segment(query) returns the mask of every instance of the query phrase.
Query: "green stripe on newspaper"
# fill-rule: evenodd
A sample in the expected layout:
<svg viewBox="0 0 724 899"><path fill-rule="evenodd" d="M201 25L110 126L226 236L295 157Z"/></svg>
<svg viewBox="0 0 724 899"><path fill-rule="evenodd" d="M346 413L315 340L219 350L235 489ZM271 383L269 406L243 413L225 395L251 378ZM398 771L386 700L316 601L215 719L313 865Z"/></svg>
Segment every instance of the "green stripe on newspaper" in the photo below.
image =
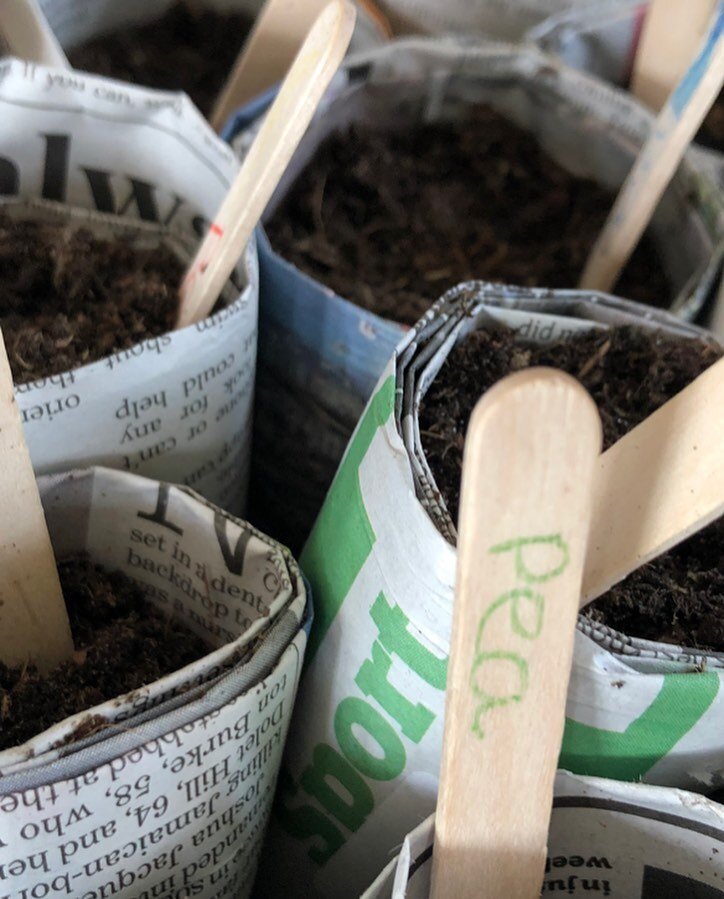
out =
<svg viewBox="0 0 724 899"><path fill-rule="evenodd" d="M304 664L309 665L373 547L376 537L365 508L359 478L359 467L369 449L375 434L391 415L394 407L395 378L390 375L370 401L354 435L313 530L301 556L300 563L311 584L315 611L315 618Z"/></svg>
<svg viewBox="0 0 724 899"><path fill-rule="evenodd" d="M577 774L604 777L624 781L638 781L659 761L692 729L708 710L718 693L720 681L717 673L666 674L660 692L645 712L622 732L599 729L567 718L559 767Z"/></svg>

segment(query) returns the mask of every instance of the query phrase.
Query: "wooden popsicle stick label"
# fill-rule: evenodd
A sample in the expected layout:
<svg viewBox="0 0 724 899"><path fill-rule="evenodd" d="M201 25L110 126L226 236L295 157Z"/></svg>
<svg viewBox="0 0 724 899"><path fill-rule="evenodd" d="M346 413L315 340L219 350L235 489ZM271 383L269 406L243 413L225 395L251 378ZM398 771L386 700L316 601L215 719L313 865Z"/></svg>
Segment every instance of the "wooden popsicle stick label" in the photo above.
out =
<svg viewBox="0 0 724 899"><path fill-rule="evenodd" d="M19 412L14 395L12 378L3 339L0 332L0 661L9 666L22 665L32 660L41 672L47 672L73 655L73 643L51 543L32 465L25 441Z"/></svg>
<svg viewBox="0 0 724 899"><path fill-rule="evenodd" d="M570 563L570 552L567 543L559 533L517 538L489 547L488 554L507 556L510 563L510 586L491 602L479 620L475 641L475 652L470 673L470 686L477 703L471 727L472 733L481 740L486 736L485 716L493 709L524 702L528 691L530 676L530 653L527 644L537 640L541 635L544 620L547 598L543 588L564 574ZM498 648L490 648L490 633L506 628L506 619L510 640ZM526 549L543 551L535 572L526 562ZM498 616L497 628L493 627L492 616Z"/></svg>
<svg viewBox="0 0 724 899"><path fill-rule="evenodd" d="M433 899L453 896L457 899L537 899L542 884L555 771L562 741L565 704L592 501L594 471L601 444L601 424L593 401L572 377L547 369L530 369L503 380L486 394L474 411L466 437L461 496L456 587L446 699L445 726L433 872Z"/></svg>
<svg viewBox="0 0 724 899"><path fill-rule="evenodd" d="M184 280L182 290L184 295L189 295L193 293L198 279L206 273L218 250L220 242L224 234L224 229L215 222L211 222L200 252L195 263L189 270Z"/></svg>
<svg viewBox="0 0 724 899"><path fill-rule="evenodd" d="M328 0L266 0L248 37L216 102L210 117L211 126L219 133L233 112L275 85L283 79L315 18L323 9ZM387 40L391 35L391 29L384 15L371 0L358 0L358 6L362 7L375 25L380 35Z"/></svg>
<svg viewBox="0 0 724 899"><path fill-rule="evenodd" d="M599 459L595 480L593 516L582 589L582 606L595 599L634 570L688 537L724 514L724 466L722 462L722 426L721 411L724 407L724 359L721 359L606 451Z"/></svg>
<svg viewBox="0 0 724 899"><path fill-rule="evenodd" d="M716 4L716 0L688 0L687 4L679 0L650 0L634 64L631 86L631 91L636 97L656 111L662 108L674 88L687 69L704 37Z"/></svg>
<svg viewBox="0 0 724 899"><path fill-rule="evenodd" d="M241 167L181 285L177 329L203 319L211 310L241 254L310 122L325 91L342 61L353 33L355 18L354 6L344 0L331 0L316 19L289 71Z"/></svg>
<svg viewBox="0 0 724 899"><path fill-rule="evenodd" d="M614 285L649 222L654 211L688 146L722 87L724 79L724 3L720 1L708 34L696 57L657 118L650 135L639 154L617 197L607 220L589 256L579 284L580 289L609 291Z"/></svg>
<svg viewBox="0 0 724 899"><path fill-rule="evenodd" d="M295 57L316 17L325 7L327 0L267 0L258 15L253 28L235 63L227 82L217 100L210 117L211 126L218 132L234 110L247 103L282 80Z"/></svg>
<svg viewBox="0 0 724 899"><path fill-rule="evenodd" d="M36 0L6 0L0 7L0 50L11 54L25 60L45 65L66 68L70 68L70 64L54 34L50 28L43 12Z"/></svg>

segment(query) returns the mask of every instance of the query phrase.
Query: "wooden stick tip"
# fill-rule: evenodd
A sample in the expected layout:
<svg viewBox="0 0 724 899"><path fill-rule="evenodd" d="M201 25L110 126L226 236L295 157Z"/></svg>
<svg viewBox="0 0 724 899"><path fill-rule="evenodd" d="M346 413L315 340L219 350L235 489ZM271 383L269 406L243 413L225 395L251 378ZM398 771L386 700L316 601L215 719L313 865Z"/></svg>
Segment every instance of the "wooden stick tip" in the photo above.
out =
<svg viewBox="0 0 724 899"><path fill-rule="evenodd" d="M575 414L593 418L598 422L599 444L602 444L602 429L598 409L592 397L579 381L567 373L553 367L535 366L506 376L491 387L477 402L470 419L469 432L478 431L488 416L501 412L505 415L515 404L522 402L526 404L540 402L557 394L568 398L567 402L575 407Z"/></svg>

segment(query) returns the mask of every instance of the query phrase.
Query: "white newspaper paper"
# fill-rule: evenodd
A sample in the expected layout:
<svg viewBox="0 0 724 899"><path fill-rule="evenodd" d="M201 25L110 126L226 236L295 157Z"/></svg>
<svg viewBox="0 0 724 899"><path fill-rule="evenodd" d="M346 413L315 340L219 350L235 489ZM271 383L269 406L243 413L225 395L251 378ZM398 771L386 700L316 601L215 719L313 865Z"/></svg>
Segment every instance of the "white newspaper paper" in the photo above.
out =
<svg viewBox="0 0 724 899"><path fill-rule="evenodd" d="M527 36L529 40L574 68L588 72L622 87L628 86L648 4L639 0L607 0L590 6L572 9L551 17L532 29ZM690 151L700 157L700 165L710 171L712 179L721 187L724 183L724 154L708 147L694 145Z"/></svg>
<svg viewBox="0 0 724 899"><path fill-rule="evenodd" d="M625 784L596 778L580 778L560 771L557 775L542 893L579 896L592 894L630 899L717 899L724 896L724 807L696 795L677 790ZM406 837L399 854L360 899L429 899L434 843L434 817L429 817Z"/></svg>
<svg viewBox="0 0 724 899"><path fill-rule="evenodd" d="M451 33L509 40L520 40L531 27L559 11L568 9L594 5L597 0L447 0L443 3L438 0L379 0L379 4L388 16L398 34L411 31L437 35Z"/></svg>
<svg viewBox="0 0 724 899"><path fill-rule="evenodd" d="M268 817L306 643L307 595L299 569L287 551L251 527L214 507L189 491L104 468L40 479L41 492L56 555L84 552L108 569L122 571L141 584L152 602L208 641L210 654L169 677L66 720L20 747L0 752L0 895L5 899L53 895L92 898L117 896L123 899L249 896ZM73 742L73 736L92 715L93 725L108 724Z"/></svg>
<svg viewBox="0 0 724 899"><path fill-rule="evenodd" d="M255 241L246 250L220 310L197 325L147 339L133 347L83 367L18 386L17 395L34 464L39 472L52 472L79 465L99 463L188 485L234 512L244 507L249 461L258 310L258 277ZM139 89L102 79L0 58L0 196L8 201L50 201L87 210L86 215L55 209L42 214L67 217L96 231L134 233L147 244L171 239L186 262L233 180L238 164L228 147L218 139L185 96Z"/></svg>
<svg viewBox="0 0 724 899"><path fill-rule="evenodd" d="M639 0L605 0L584 7L565 10L543 21L530 31L527 37L547 52L562 59L570 66L591 73L608 82L624 87L628 85L648 4Z"/></svg>
<svg viewBox="0 0 724 899"><path fill-rule="evenodd" d="M280 891L301 875L309 885L307 896L342 899L365 888L384 865L387 851L434 809L442 740L446 674L455 572L454 528L429 471L420 442L417 410L427 388L455 343L472 330L509 324L526 340L550 341L581 329L626 322L692 337L705 333L664 313L602 295L537 291L471 283L455 289L401 342L358 426L301 559L315 596L315 623L285 761L288 770L266 852L261 881ZM581 621L576 637L560 766L576 773L688 788L713 789L724 783L724 657L634 639Z"/></svg>

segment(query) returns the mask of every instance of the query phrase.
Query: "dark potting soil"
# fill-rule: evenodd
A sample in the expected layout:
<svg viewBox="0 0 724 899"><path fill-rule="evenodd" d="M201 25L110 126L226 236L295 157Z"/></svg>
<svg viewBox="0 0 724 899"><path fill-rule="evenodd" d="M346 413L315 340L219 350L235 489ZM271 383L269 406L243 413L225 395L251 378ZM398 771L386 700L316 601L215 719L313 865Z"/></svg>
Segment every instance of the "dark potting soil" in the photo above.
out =
<svg viewBox="0 0 724 899"><path fill-rule="evenodd" d="M178 288L183 272L182 263L164 245L146 249L133 247L126 239L98 240L86 229L77 230L55 223L12 220L0 214L0 320L14 380L21 383L69 370L132 346L142 340L165 333L173 327L178 301Z"/></svg>
<svg viewBox="0 0 724 899"><path fill-rule="evenodd" d="M61 562L58 567L76 649L73 660L64 663L46 677L41 677L33 667L9 668L0 663L0 750L20 744L67 717L152 682L206 655L210 650L203 641L163 614L147 601L141 588L121 572L106 572L86 559L78 557ZM79 738L103 726L103 721L91 717L74 737Z"/></svg>
<svg viewBox="0 0 724 899"><path fill-rule="evenodd" d="M353 129L329 137L302 173L266 227L273 247L285 258L344 297L387 318L412 325L446 289L463 280L477 279L553 288L575 288L591 248L611 208L613 196L592 181L575 178L550 159L531 136L491 110L480 107L463 123L426 125L399 133ZM668 306L673 295L646 237L636 250L617 287L616 293L659 307Z"/></svg>
<svg viewBox="0 0 724 899"><path fill-rule="evenodd" d="M186 92L205 116L209 114L252 25L252 18L240 13L223 13L210 9L196 8L191 2L177 2L160 19L93 40L70 51L68 57L74 68L153 88Z"/></svg>
<svg viewBox="0 0 724 899"><path fill-rule="evenodd" d="M717 98L711 109L707 115L696 138L697 142L709 148L720 152L724 151L724 91Z"/></svg>
<svg viewBox="0 0 724 899"><path fill-rule="evenodd" d="M593 330L550 344L519 343L511 330L476 331L452 350L426 395L419 417L424 450L434 477L453 518L457 521L464 438L471 411L481 394L508 373L538 365L557 367L576 377L593 396L602 418L606 449L681 390L718 359L721 353L704 342L652 334L626 326L605 331ZM586 615L631 636L724 652L724 519L719 520L661 557L638 570L586 609Z"/></svg>

